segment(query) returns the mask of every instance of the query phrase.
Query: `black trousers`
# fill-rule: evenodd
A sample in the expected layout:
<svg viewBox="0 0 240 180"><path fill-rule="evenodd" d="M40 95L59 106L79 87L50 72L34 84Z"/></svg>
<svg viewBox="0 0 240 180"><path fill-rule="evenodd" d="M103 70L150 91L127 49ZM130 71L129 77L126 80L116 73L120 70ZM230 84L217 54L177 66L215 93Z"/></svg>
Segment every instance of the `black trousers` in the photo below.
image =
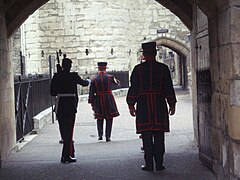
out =
<svg viewBox="0 0 240 180"><path fill-rule="evenodd" d="M165 152L165 143L164 132L160 132L156 131L157 132L151 131L147 131L149 132L143 132L142 135L143 144L144 152L144 157L146 165L146 166L153 167L154 161L155 161L156 168L157 167L161 166L163 163L163 156Z"/></svg>
<svg viewBox="0 0 240 180"><path fill-rule="evenodd" d="M112 126L113 122L113 118L109 118L111 119L106 119L106 123L105 134L106 138L110 138L111 136ZM97 124L98 136L101 137L103 136L103 127L104 119L97 119Z"/></svg>
<svg viewBox="0 0 240 180"><path fill-rule="evenodd" d="M60 133L62 137L63 141L62 157L67 158L70 156L74 157L75 155L74 156L75 151L74 146L72 139L73 139L73 134L75 119L75 113L57 113L57 116L59 124Z"/></svg>

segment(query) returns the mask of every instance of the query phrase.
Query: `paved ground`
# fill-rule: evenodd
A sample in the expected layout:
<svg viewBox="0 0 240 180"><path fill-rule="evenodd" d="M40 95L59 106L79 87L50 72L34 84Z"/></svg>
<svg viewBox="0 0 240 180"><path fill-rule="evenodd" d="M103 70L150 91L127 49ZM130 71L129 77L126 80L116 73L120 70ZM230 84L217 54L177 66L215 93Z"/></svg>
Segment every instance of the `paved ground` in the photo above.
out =
<svg viewBox="0 0 240 180"><path fill-rule="evenodd" d="M144 172L139 168L144 163L142 151L140 149L141 145L141 141L135 133L135 125L134 118L129 115L125 101L125 97L117 97L116 100L121 115L114 119L114 123L112 133L112 142L97 141L96 123L93 117L90 105L85 102L80 102L79 105L74 135L76 154L78 162L70 164L60 164L60 158L62 145L58 143L59 137L58 126L57 122L47 124L37 136L31 135L35 138L28 143L19 151L15 153L2 163L2 167L0 170L0 180L31 179L55 179L101 180L110 179L129 179L133 180L152 179L175 180L212 180L216 179L213 173L198 160L198 149L193 142L192 103L189 95L182 91L177 91L178 97L177 110L175 115L171 117L171 132L166 134L166 151L164 163L166 167L165 171L157 172Z"/></svg>

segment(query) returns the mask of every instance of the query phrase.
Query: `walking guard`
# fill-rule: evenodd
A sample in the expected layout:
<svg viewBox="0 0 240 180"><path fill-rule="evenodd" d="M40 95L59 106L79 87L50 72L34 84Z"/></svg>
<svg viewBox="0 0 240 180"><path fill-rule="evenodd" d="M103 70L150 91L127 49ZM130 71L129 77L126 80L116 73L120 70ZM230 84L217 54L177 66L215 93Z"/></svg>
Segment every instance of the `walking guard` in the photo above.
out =
<svg viewBox="0 0 240 180"><path fill-rule="evenodd" d="M175 105L177 101L176 98L170 73L168 66L162 63L156 61L155 57L157 53L156 46L156 42L151 42L142 44L143 54L145 62L142 63L135 66L130 77L131 85L129 88L126 100L129 108L130 113L132 116L136 116L136 133L142 135L144 153L145 165L142 166L142 170L147 171L154 171L154 160L155 162L155 167L157 171L165 169L163 165L163 158L165 151L165 142L164 133L169 131L169 114L171 115L175 114Z"/></svg>
<svg viewBox="0 0 240 180"><path fill-rule="evenodd" d="M98 140L103 140L103 128L104 118L106 121L106 127L105 131L106 141L107 142L111 141L111 135L113 120L113 118L119 116L119 114L115 100L111 89L115 86L119 86L121 82L114 77L106 72L107 63L105 62L98 62L98 74L92 79L90 87L89 96L88 102L90 103L94 112L94 118L97 119Z"/></svg>
<svg viewBox="0 0 240 180"><path fill-rule="evenodd" d="M57 73L55 73L51 81L50 89L50 93L52 96L56 96L55 112L59 123L60 134L62 135L63 140L63 144L61 162L66 164L69 163L76 162L74 146L72 139L73 137L73 133L78 102L77 84L84 86L88 86L91 80L84 80L75 72L70 72L72 65L72 61L65 57L62 61L62 70Z"/></svg>

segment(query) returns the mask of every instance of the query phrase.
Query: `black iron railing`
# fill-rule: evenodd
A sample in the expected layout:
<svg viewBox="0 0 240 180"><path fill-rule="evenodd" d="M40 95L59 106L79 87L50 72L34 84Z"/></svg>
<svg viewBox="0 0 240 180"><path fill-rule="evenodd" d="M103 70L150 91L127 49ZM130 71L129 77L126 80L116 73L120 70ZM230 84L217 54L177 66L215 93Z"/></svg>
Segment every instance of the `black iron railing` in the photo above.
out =
<svg viewBox="0 0 240 180"><path fill-rule="evenodd" d="M19 75L21 76L15 76L14 82L15 96L15 111L16 127L17 141L21 141L25 135L29 133L33 130L34 126L33 117L35 116L42 111L50 107L51 107L51 97L49 92L50 84L50 79L48 75L35 75L23 76Z"/></svg>
<svg viewBox="0 0 240 180"><path fill-rule="evenodd" d="M127 88L129 87L129 72L127 71L109 71L108 73L112 75L117 78L120 82L120 87L116 87L112 89Z"/></svg>

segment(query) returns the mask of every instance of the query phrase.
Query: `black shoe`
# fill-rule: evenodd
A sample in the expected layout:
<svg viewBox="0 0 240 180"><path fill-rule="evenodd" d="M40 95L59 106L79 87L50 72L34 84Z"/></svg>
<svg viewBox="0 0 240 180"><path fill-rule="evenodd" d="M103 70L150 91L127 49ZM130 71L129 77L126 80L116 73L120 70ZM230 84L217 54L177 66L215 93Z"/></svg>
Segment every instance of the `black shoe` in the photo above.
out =
<svg viewBox="0 0 240 180"><path fill-rule="evenodd" d="M162 166L156 166L156 171L160 171L165 169L165 166L161 165Z"/></svg>
<svg viewBox="0 0 240 180"><path fill-rule="evenodd" d="M106 138L106 142L110 142L112 140L110 138Z"/></svg>
<svg viewBox="0 0 240 180"><path fill-rule="evenodd" d="M144 171L153 171L153 167L152 166L148 166L142 165L141 169Z"/></svg>
<svg viewBox="0 0 240 180"><path fill-rule="evenodd" d="M76 158L68 157L66 158L62 157L61 159L61 163L68 164L68 163L72 163L77 161Z"/></svg>
<svg viewBox="0 0 240 180"><path fill-rule="evenodd" d="M102 136L101 136L97 139L99 140L103 140Z"/></svg>

